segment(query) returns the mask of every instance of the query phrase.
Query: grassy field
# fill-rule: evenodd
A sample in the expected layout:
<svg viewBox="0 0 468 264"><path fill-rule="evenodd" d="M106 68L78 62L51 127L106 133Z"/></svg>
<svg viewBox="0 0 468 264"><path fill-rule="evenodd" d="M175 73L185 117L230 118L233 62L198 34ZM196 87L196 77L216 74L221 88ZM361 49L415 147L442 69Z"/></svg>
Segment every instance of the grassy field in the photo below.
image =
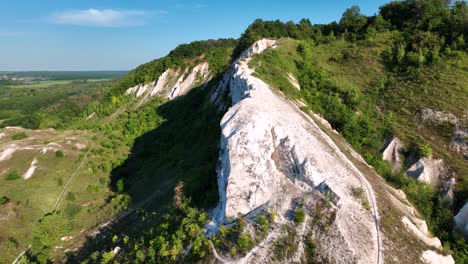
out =
<svg viewBox="0 0 468 264"><path fill-rule="evenodd" d="M56 85L65 85L69 84L73 82L92 82L90 83L97 82L107 82L113 79L109 79L103 78L105 79L89 79L81 81L82 80L53 80L39 81L35 81L31 83L25 83L11 84L7 85L7 87L12 88L45 88Z"/></svg>
<svg viewBox="0 0 468 264"><path fill-rule="evenodd" d="M59 234L61 238L65 236L78 237L80 230L90 228L104 221L117 212L106 200L110 194L107 186L109 178L109 160L116 160L119 155L128 151L124 148L118 151L106 151L99 144L103 137L98 134L82 131L29 130L9 128L0 130L0 144L1 150L16 148L14 153L0 162L0 196L8 199L6 203L0 206L0 263L9 263L25 248L32 243L38 221L46 215L52 212L57 204L56 211L61 212L66 218L70 227L65 233ZM62 255L68 244L77 242L72 239L58 240L51 256ZM31 166L33 160L36 160L36 169L30 178L24 179L25 174ZM63 191L63 198L56 204Z"/></svg>

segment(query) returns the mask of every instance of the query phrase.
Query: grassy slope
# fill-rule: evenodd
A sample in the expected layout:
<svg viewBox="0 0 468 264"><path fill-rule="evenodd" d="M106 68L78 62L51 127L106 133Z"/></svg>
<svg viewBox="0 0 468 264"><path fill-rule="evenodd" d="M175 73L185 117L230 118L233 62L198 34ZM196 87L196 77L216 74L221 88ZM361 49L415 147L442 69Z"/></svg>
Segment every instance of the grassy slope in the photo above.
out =
<svg viewBox="0 0 468 264"><path fill-rule="evenodd" d="M468 101L468 70L465 66L468 62L468 58L466 54L457 59L452 59L433 66L423 66L417 79L386 71L382 58L382 53L388 43L390 33L385 33L376 37L372 44L354 45L346 41L338 40L328 44L313 46L313 62L329 73L329 80L340 86L349 86L359 89L370 102L374 104L372 110L391 116L394 132L407 143L429 142L436 158L441 157L452 167L457 170L459 179L466 179L466 163L461 155L447 149L453 132L450 128L426 124L421 126L417 117L421 109L429 108L454 114L460 118L464 116L466 110L465 106ZM297 55L296 49L299 42L291 39L282 39L279 43L279 48L258 56L251 62L251 66L256 68L256 74L274 87L278 88L294 99L301 96L287 80L287 73L291 72L297 76L296 62L301 62ZM337 61L336 57L342 57L342 54L348 54L348 58ZM394 78L394 84L385 84L388 78ZM265 60L265 67L260 67ZM387 85L383 88L379 88L382 84Z"/></svg>
<svg viewBox="0 0 468 264"><path fill-rule="evenodd" d="M466 198L467 164L461 155L448 149L453 129L449 126L443 126L420 122L419 117L421 109L429 108L452 113L460 118L465 115L465 106L468 101L468 77L466 65L468 57L464 52L456 57L448 56L438 64L420 67L417 73L406 74L396 73L387 69L384 63L382 54L388 46L393 32L380 33L369 41L354 44L339 39L326 44L312 45L302 41L310 48L312 55L312 64L317 66L325 72L325 79L338 87L345 87L345 90L358 90L362 98L354 114L356 120L368 119L377 133L363 140L364 144L352 144L368 161L378 159L385 135L389 132L393 132L404 141L409 149L412 144L420 145L428 142L432 148L434 157L441 158L456 172L458 184L454 211L460 206ZM289 97L295 99L304 97L304 93L299 92L290 85L286 75L290 72L300 79L300 66L304 63L296 50L300 42L292 39L280 39L278 48L257 56L250 62L250 66L256 68L256 74L272 86L280 90ZM427 194L431 193L430 188L420 183L406 180L412 200L426 217L438 217L429 219L430 226L439 236L445 232L437 225L437 221L449 214L431 211ZM305 99L314 111L324 110L315 102ZM402 182L397 178L390 181ZM383 128L387 125L391 130Z"/></svg>
<svg viewBox="0 0 468 264"><path fill-rule="evenodd" d="M103 149L99 144L101 136L97 133L83 133L78 131L28 130L23 130L28 137L20 141L11 139L11 134L19 132L8 129L3 129L4 136L0 141L2 146L14 143L18 144L47 146L46 144L54 142L63 146L64 157L59 157L52 151L41 154L40 149L16 151L10 159L1 162L2 167L8 171L0 171L0 196L5 196L10 199L9 203L0 207L1 222L0 229L0 250L1 254L0 263L12 261L27 245L31 244L34 226L46 214L52 212L59 196L74 173L78 168L89 148L93 146L83 165L70 185L57 209L70 217L72 227L63 236L67 235L76 236L80 230L89 228L111 217L116 211L105 203L105 199L109 194L106 186L109 171L98 168L98 164L106 163L110 160L114 160L120 155ZM21 176L29 167L35 157L38 161L37 168L32 177L26 180L21 178L14 180L7 180L6 176L11 172L15 171ZM79 149L73 144L78 143L87 145L86 149ZM67 198L69 192L73 193L74 199ZM65 241L58 244L64 247ZM66 142L71 138L77 139L72 141Z"/></svg>

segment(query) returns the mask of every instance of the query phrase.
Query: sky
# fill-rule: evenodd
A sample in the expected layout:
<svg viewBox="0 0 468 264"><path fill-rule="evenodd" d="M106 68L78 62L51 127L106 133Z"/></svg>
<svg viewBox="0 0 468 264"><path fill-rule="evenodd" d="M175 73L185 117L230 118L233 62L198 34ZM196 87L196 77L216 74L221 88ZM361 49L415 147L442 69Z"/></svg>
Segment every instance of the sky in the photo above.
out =
<svg viewBox="0 0 468 264"><path fill-rule="evenodd" d="M291 21L297 22L302 18L309 18L312 23L327 23L339 20L345 9L353 5L359 5L363 14L372 15L378 13L378 7L388 1L378 0L329 0L325 1L301 0L278 1L274 0L237 0L233 1L207 0L192 1L164 0L82 0L78 1L68 0L0 0L0 71L53 70L130 70L141 64L166 55L171 50L180 44L198 40L225 38L238 38L242 33L255 19Z"/></svg>

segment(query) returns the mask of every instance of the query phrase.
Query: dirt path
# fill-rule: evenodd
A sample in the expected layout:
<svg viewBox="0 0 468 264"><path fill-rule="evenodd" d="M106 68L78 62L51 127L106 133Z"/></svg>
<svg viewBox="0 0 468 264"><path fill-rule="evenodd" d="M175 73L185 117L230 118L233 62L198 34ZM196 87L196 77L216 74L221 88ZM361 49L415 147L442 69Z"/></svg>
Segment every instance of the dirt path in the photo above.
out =
<svg viewBox="0 0 468 264"><path fill-rule="evenodd" d="M342 160L346 161L357 173L362 184L364 185L366 194L370 201L372 217L374 224L376 232L377 252L376 260L375 264L379 264L383 263L382 244L382 238L380 228L379 216L377 204L374 191L371 185L367 179L350 159L343 152L340 148L327 133L323 130L319 124L319 122L315 121L312 117L305 113L291 100L286 99L291 105L295 106L296 110L305 118L310 122L316 126L317 126L323 137L329 142L330 146L334 146L336 148L336 152ZM350 146L351 151L354 151Z"/></svg>
<svg viewBox="0 0 468 264"><path fill-rule="evenodd" d="M279 230L281 226L278 226L270 232L269 233L265 239L258 245L256 246L251 250L242 258L236 261L236 263L243 264L244 264L248 263L249 259L261 249L270 244L270 242L277 238L280 233Z"/></svg>
<svg viewBox="0 0 468 264"><path fill-rule="evenodd" d="M91 147L87 152L83 158L82 161L74 173L65 186L63 190L57 200L52 211L55 212L58 208L63 198L63 197L68 190L70 186L75 179L77 175L78 172L84 164L88 155L90 152L94 147L94 142Z"/></svg>
<svg viewBox="0 0 468 264"><path fill-rule="evenodd" d="M30 249L32 245L29 245L24 251L20 253L16 259L11 263L13 264L17 264L22 256Z"/></svg>
<svg viewBox="0 0 468 264"><path fill-rule="evenodd" d="M209 242L213 251L215 258L219 261L224 264L229 263L231 263L231 261L225 259L220 256L216 250L211 240L209 240Z"/></svg>

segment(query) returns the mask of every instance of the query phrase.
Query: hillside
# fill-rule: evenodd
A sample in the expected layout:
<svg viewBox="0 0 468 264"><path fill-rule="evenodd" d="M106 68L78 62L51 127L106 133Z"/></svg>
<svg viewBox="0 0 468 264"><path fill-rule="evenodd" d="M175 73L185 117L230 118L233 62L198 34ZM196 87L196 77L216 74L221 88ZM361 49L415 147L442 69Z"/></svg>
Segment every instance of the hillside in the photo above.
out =
<svg viewBox="0 0 468 264"><path fill-rule="evenodd" d="M0 98L0 114L5 116L0 132L1 220L4 224L0 231L2 263L10 262L25 249L21 261L40 262L101 263L394 263L464 263L468 259L466 213L458 211L468 202L467 148L468 56L465 40L468 36L468 8L465 1L447 5L442 1L401 1L384 5L376 16L363 16L357 6L344 11L342 20L325 25L313 25L305 18L298 23L255 20L238 40L228 39L199 41L179 46L166 56L142 65L117 80L93 84L69 83L68 92L57 87L51 98L39 86L35 93L11 86ZM75 105L68 113L66 105ZM34 130L7 125L21 125Z"/></svg>

